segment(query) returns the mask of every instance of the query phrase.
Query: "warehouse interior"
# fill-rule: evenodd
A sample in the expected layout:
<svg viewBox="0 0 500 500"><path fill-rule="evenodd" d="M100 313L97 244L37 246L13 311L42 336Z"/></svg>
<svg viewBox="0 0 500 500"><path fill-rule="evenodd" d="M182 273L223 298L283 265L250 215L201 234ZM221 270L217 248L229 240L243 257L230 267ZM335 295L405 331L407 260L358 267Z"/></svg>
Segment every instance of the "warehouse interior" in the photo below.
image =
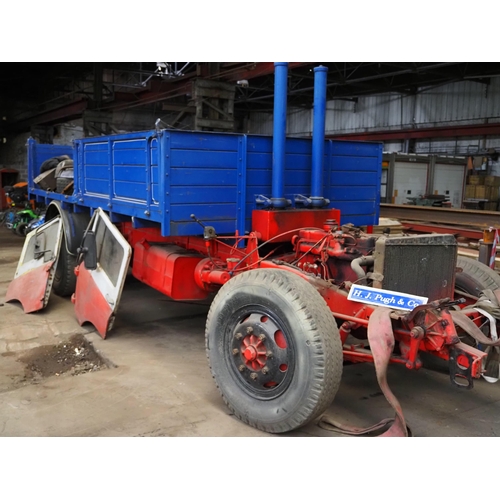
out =
<svg viewBox="0 0 500 500"><path fill-rule="evenodd" d="M11 142L21 133L29 133L45 142L65 140L102 133L148 129L160 118L163 126L182 129L207 129L268 134L273 105L273 63L96 63L4 63L0 90L2 97L2 136ZM497 63L456 63L290 63L288 101L290 118L287 133L293 136L311 135L310 113L313 91L313 66L322 65L328 67L326 135L383 141L388 152L464 155L481 154L498 146L498 92L500 68ZM201 87L204 83L219 90L216 98Z"/></svg>
<svg viewBox="0 0 500 500"><path fill-rule="evenodd" d="M0 229L0 441L8 437L101 437L252 438L251 446L263 439L278 437L286 450L296 438L325 440L342 435L310 422L284 435L276 435L239 417L220 397L208 367L205 337L206 322L215 292L198 301L175 300L150 287L129 272L112 332L106 339L91 322L82 324L74 318L74 298L51 296L47 309L26 315L20 304L6 300L27 234L17 234L3 225ZM451 234L460 260L470 259L487 265L492 291L500 284L500 257L497 252L500 206L500 62L289 62L286 77L286 139L315 141L315 71L326 67L325 142L380 145L377 224L362 223L361 237L399 235L406 237L430 233L443 241ZM28 144L52 146L98 143L112 137L132 138L134 133L203 132L218 138L224 135L263 137L271 142L275 136L276 64L267 62L1 62L0 87L0 212L8 210L8 185L31 182ZM401 362L390 366L389 380L406 413L412 437L494 437L500 434L498 385L481 378L470 391L450 387L448 365L441 359L427 359L423 353L423 367L415 374ZM345 361L342 383L328 414L334 419L362 428L388 416L387 401L371 364ZM54 349L52 363L61 363L56 356L87 357L66 371L40 364L40 353ZM191 227L197 227L217 272L209 246L211 221L192 215ZM36 203L44 210L43 195L37 192ZM472 293L464 286L463 294L469 301ZM316 251L318 240L303 253ZM402 267L402 273L412 273L411 265ZM112 223L126 221L118 213ZM72 201L60 197L61 206ZM55 189L48 188L47 202ZM353 175L350 188L358 182ZM152 223L140 227L148 231Z"/></svg>
<svg viewBox="0 0 500 500"><path fill-rule="evenodd" d="M312 137L313 67L322 65L328 68L326 121L325 132L327 138L375 141L384 143L384 154L399 154L399 162L391 162L390 179L396 178L396 185L381 188L384 202L401 204L427 195L442 195L456 208L474 207L491 210L498 209L498 190L475 192L473 188L465 189L467 173L500 176L498 153L500 146L500 65L496 63L289 63L287 135L293 137ZM0 89L2 116L0 123L0 167L19 170L19 182L26 177L26 139L31 136L41 143L68 144L78 138L150 129L157 127L175 130L203 130L272 135L274 67L272 63L4 63ZM457 167L448 183L433 183L430 162L440 164L442 157L448 165L456 158ZM410 180L403 167L405 161L417 161L420 173ZM469 200L487 200L479 204Z"/></svg>

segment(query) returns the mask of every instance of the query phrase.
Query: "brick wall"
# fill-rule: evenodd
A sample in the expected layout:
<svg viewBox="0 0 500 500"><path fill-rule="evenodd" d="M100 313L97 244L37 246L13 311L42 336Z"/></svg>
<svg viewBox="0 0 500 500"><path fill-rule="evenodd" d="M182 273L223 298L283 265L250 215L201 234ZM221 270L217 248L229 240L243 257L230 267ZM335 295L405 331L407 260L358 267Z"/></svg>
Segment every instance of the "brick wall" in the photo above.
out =
<svg viewBox="0 0 500 500"><path fill-rule="evenodd" d="M4 168L12 168L19 171L19 181L27 181L27 151L26 144L27 140L30 136L30 133L23 133L6 142L5 144L0 144L0 165Z"/></svg>

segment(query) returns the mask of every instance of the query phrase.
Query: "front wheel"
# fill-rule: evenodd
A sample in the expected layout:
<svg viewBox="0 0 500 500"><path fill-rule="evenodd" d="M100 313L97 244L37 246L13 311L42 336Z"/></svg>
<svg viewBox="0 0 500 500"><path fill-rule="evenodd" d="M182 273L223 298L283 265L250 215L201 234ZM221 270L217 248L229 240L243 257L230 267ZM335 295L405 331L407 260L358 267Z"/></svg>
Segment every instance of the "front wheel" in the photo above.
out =
<svg viewBox="0 0 500 500"><path fill-rule="evenodd" d="M322 414L332 402L340 384L342 369L342 347L337 325L330 310L316 289L299 276L283 270L252 270L236 276L222 287L213 302L207 318L206 331L206 348L212 374L223 399L237 418L250 425L266 432L283 433L303 426Z"/></svg>

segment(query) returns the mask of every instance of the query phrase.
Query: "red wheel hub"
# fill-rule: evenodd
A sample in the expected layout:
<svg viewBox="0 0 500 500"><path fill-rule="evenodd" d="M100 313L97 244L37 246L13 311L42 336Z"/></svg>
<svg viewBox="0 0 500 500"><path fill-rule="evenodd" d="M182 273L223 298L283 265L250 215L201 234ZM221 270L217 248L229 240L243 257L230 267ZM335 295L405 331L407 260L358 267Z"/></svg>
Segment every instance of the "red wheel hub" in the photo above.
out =
<svg viewBox="0 0 500 500"><path fill-rule="evenodd" d="M248 367L255 371L259 370L265 366L267 361L266 350L264 343L257 336L253 335L248 335L243 339L242 344L241 351L245 359L245 362Z"/></svg>
<svg viewBox="0 0 500 500"><path fill-rule="evenodd" d="M236 380L247 388L256 391L259 395L262 391L276 394L281 393L287 386L292 375L295 360L293 347L285 333L273 318L261 311L256 311L248 314L241 319L232 332L232 338L227 353L232 364Z"/></svg>
<svg viewBox="0 0 500 500"><path fill-rule="evenodd" d="M253 346L249 346L244 350L243 354L245 357L247 361L254 361L257 357L258 353L255 347Z"/></svg>

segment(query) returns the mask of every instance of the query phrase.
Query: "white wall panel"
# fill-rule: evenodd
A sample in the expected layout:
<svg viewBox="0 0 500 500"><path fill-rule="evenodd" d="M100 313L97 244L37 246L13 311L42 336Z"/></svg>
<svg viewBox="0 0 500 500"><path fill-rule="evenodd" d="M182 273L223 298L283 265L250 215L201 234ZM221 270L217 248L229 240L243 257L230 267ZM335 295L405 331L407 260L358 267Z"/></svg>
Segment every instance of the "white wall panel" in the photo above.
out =
<svg viewBox="0 0 500 500"><path fill-rule="evenodd" d="M463 196L463 186L465 182L466 169L466 165L453 165L436 163L434 173L434 182L431 190L433 194L446 195L454 208L461 208Z"/></svg>
<svg viewBox="0 0 500 500"><path fill-rule="evenodd" d="M393 191L392 195L394 198L394 204L404 204L408 203L408 197L417 197L426 194L428 171L429 167L427 163L407 162L401 162L395 161Z"/></svg>

